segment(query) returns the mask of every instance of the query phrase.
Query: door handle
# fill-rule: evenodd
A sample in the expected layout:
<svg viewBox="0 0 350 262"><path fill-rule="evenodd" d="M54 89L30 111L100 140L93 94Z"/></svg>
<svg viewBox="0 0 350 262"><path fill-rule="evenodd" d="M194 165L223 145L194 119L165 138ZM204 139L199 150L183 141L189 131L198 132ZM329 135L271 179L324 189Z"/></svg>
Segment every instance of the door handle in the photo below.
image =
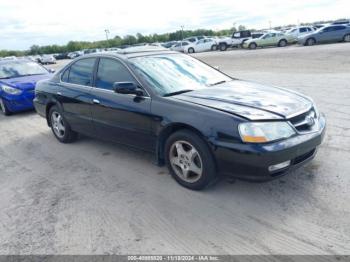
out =
<svg viewBox="0 0 350 262"><path fill-rule="evenodd" d="M96 99L94 99L92 100L93 104L100 104L100 101Z"/></svg>

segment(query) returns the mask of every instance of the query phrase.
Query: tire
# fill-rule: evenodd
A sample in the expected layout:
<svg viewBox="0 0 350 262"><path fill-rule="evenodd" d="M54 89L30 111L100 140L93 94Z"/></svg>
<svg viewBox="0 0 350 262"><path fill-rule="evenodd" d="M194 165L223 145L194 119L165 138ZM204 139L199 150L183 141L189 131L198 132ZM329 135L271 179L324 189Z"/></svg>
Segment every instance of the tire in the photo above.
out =
<svg viewBox="0 0 350 262"><path fill-rule="evenodd" d="M257 44L254 42L252 43L250 43L248 47L250 48L248 49L256 49L257 48Z"/></svg>
<svg viewBox="0 0 350 262"><path fill-rule="evenodd" d="M343 38L343 41L346 42L350 42L350 34L346 34Z"/></svg>
<svg viewBox="0 0 350 262"><path fill-rule="evenodd" d="M172 134L167 140L165 146L165 161L171 175L180 185L192 190L201 190L207 187L217 181L216 167L214 159L206 142L194 132L187 130L181 130Z"/></svg>
<svg viewBox="0 0 350 262"><path fill-rule="evenodd" d="M0 98L0 111L1 111L3 115L7 116L11 115L11 113L7 107L4 101L2 101L4 100Z"/></svg>
<svg viewBox="0 0 350 262"><path fill-rule="evenodd" d="M58 140L62 143L70 143L76 140L78 136L78 133L77 133L71 129L67 121L65 120L61 111L57 106L52 106L49 111L49 119L51 128L53 133L57 139Z"/></svg>
<svg viewBox="0 0 350 262"><path fill-rule="evenodd" d="M192 47L188 49L188 53L195 53L194 47L193 49Z"/></svg>
<svg viewBox="0 0 350 262"><path fill-rule="evenodd" d="M220 43L219 46L220 51L226 51L227 49L227 44L225 43Z"/></svg>
<svg viewBox="0 0 350 262"><path fill-rule="evenodd" d="M316 42L317 41L313 38L308 38L305 43L306 46L311 46L315 44Z"/></svg>
<svg viewBox="0 0 350 262"><path fill-rule="evenodd" d="M213 51L217 50L217 45L212 45L211 47L211 51Z"/></svg>
<svg viewBox="0 0 350 262"><path fill-rule="evenodd" d="M278 47L283 47L287 46L288 43L287 40L283 39L278 42Z"/></svg>

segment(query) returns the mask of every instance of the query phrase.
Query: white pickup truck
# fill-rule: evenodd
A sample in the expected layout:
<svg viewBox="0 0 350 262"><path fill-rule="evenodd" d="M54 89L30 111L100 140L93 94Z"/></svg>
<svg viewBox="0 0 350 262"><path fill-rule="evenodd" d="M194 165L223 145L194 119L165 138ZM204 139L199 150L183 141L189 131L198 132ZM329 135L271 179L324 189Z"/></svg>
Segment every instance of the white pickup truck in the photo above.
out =
<svg viewBox="0 0 350 262"><path fill-rule="evenodd" d="M241 31L233 32L232 37L227 37L219 40L218 42L218 46L220 51L224 51L231 47L241 47L244 42L245 41L249 39L254 38L254 36L252 36L256 33L250 33L252 32L248 30L245 30Z"/></svg>

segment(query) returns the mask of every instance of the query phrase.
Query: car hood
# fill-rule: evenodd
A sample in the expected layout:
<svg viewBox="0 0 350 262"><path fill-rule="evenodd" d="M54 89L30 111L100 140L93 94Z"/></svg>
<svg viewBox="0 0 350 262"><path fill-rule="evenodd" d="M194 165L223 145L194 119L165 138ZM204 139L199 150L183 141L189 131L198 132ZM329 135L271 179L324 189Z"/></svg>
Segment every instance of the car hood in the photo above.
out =
<svg viewBox="0 0 350 262"><path fill-rule="evenodd" d="M280 88L266 86L256 83L238 80L234 80L223 84L174 96L173 98L184 101L204 106L234 114L250 120L286 119L300 112L308 110L312 105L312 101L308 98L296 92L287 90Z"/></svg>
<svg viewBox="0 0 350 262"><path fill-rule="evenodd" d="M0 83L2 83L21 90L25 91L29 90L33 90L35 88L36 84L39 80L42 80L47 79L52 77L52 74L44 74L42 75L37 75L21 77L14 78L8 79L0 79Z"/></svg>

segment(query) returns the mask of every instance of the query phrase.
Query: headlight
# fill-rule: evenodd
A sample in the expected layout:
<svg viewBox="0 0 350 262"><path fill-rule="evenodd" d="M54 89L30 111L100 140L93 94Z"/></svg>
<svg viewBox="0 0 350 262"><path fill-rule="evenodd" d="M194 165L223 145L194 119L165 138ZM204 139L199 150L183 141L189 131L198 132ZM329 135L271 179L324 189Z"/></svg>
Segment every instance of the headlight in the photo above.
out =
<svg viewBox="0 0 350 262"><path fill-rule="evenodd" d="M17 95L22 93L22 91L18 89L5 85L0 85L0 89L1 89L5 92L12 95Z"/></svg>
<svg viewBox="0 0 350 262"><path fill-rule="evenodd" d="M239 124L239 131L243 142L252 143L262 143L269 142L281 139L289 138L296 133L292 127L286 122L248 122Z"/></svg>

